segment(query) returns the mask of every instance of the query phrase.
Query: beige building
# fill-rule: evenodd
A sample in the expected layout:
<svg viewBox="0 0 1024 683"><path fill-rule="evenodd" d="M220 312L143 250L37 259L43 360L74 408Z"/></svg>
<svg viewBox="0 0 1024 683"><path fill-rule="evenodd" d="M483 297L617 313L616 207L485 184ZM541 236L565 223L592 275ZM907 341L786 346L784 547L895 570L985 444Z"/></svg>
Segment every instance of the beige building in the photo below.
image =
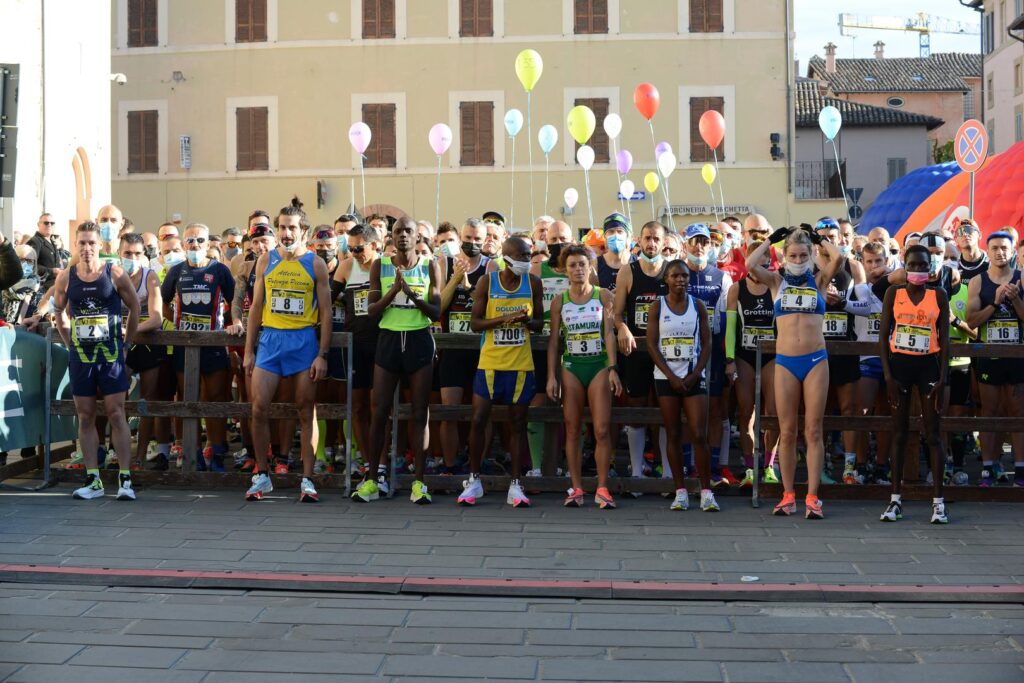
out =
<svg viewBox="0 0 1024 683"><path fill-rule="evenodd" d="M984 62L984 121L988 130L990 152L1001 152L1024 139L1024 57L1024 0L971 0L966 3L983 14L982 25L982 47Z"/></svg>
<svg viewBox="0 0 1024 683"><path fill-rule="evenodd" d="M441 218L456 222L489 209L500 210L519 227L530 223L531 201L526 126L515 140L515 194L512 198L512 150L502 122L508 108L527 110L527 98L512 67L518 52L535 48L544 59L544 73L532 94L532 214L560 214L564 189L574 186L581 197L570 220L577 228L588 223L584 181L565 122L568 110L577 103L590 104L600 119L593 141L598 161L589 172L594 221L619 208L614 157L600 123L605 113L618 112L625 124L617 145L632 152L635 164L628 177L642 191L644 174L655 168L651 131L631 101L635 85L648 80L660 89L661 107L653 121L655 138L670 142L680 162L669 181L676 226L711 217L710 195L699 174L710 152L698 137L697 122L706 107L721 109L728 131L719 154L726 210L735 213L756 209L780 225L836 212L842 202L794 200L789 165L793 137L791 43L793 2L787 0L187 0L113 0L113 70L127 74L127 84L112 91L113 198L144 229L179 214L184 221L201 220L217 229L240 224L254 207L275 210L298 193L316 221L331 221L353 201L362 211L378 209L434 220L437 160L426 139L431 125L444 121L453 131L453 145L442 159ZM366 206L362 199L358 157L348 142L349 125L363 119L374 136L366 160ZM560 139L550 155L549 197L544 202L545 160L535 137L542 124L554 124ZM632 203L634 224L651 219L650 197ZM317 208L317 181L325 190L323 207ZM654 200L659 214L666 203L660 189Z"/></svg>

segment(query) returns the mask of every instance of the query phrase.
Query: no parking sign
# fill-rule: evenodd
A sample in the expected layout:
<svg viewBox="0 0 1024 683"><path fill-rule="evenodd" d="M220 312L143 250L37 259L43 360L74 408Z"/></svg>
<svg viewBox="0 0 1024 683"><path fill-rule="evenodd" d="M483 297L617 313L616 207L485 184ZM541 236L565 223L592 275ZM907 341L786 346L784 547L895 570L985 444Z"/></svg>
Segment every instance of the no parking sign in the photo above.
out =
<svg viewBox="0 0 1024 683"><path fill-rule="evenodd" d="M988 145L988 135L983 124L974 118L964 122L958 130L954 142L954 153L957 164L965 172L970 173L969 206L970 216L974 215L974 175L983 165L987 157Z"/></svg>

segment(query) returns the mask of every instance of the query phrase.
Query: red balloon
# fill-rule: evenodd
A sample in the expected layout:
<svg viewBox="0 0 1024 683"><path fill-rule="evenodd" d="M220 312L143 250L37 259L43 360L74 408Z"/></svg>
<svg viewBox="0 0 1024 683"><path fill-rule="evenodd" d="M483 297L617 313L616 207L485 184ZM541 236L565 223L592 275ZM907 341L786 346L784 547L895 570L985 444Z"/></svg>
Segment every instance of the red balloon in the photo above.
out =
<svg viewBox="0 0 1024 683"><path fill-rule="evenodd" d="M699 131L702 138L707 145L712 149L717 149L724 138L725 134L725 121L722 115L718 112L714 110L707 110L701 117L699 121Z"/></svg>
<svg viewBox="0 0 1024 683"><path fill-rule="evenodd" d="M660 105L660 95L656 87L649 83L642 83L635 88L634 95L634 104L636 108L646 120L651 120L656 113Z"/></svg>

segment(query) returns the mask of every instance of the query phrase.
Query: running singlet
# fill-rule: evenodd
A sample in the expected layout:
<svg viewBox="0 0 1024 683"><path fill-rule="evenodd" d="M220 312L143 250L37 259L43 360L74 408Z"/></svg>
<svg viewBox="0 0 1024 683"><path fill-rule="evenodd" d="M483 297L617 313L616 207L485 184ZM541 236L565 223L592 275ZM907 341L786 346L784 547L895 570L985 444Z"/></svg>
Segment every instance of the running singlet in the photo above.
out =
<svg viewBox="0 0 1024 683"><path fill-rule="evenodd" d="M218 331L224 328L224 301L230 301L234 294L234 280L228 267L216 261L210 261L204 268L194 268L185 263L178 264L171 268L161 288L164 300L173 302L175 328L181 331Z"/></svg>
<svg viewBox="0 0 1024 683"><path fill-rule="evenodd" d="M739 281L737 304L738 320L740 324L737 337L741 349L748 352L756 352L758 342L763 339L773 340L777 337L774 325L774 312L769 288L759 296L750 292L747 278Z"/></svg>
<svg viewBox="0 0 1024 683"><path fill-rule="evenodd" d="M343 301L332 301L332 332L342 332L345 328L345 306ZM335 265L333 269L329 269L328 281L333 283L335 273L340 265L340 261L335 260Z"/></svg>
<svg viewBox="0 0 1024 683"><path fill-rule="evenodd" d="M614 292L617 282L617 276L620 269L614 269L605 262L603 256L597 258L597 270L599 286L607 291ZM625 267L636 261L636 257L631 254L629 260Z"/></svg>
<svg viewBox="0 0 1024 683"><path fill-rule="evenodd" d="M853 291L853 278L849 270L849 261L845 261L844 268L839 269L831 281L831 285L837 290L840 299L838 303L833 305L826 302L826 309L822 322L822 328L823 336L828 340L840 340L853 341L855 332L851 314L846 311L846 304Z"/></svg>
<svg viewBox="0 0 1024 683"><path fill-rule="evenodd" d="M111 279L111 263L107 262L96 281L86 282L79 278L77 266L70 269L68 289L68 313L71 325L71 341L76 353L71 355L71 359L82 363L115 362L122 360L122 301Z"/></svg>
<svg viewBox="0 0 1024 683"><path fill-rule="evenodd" d="M731 278L727 279L724 272L711 264L699 271L690 269L690 274L688 288L688 293L704 303L708 317L708 323L713 335L723 333L718 318L718 307L723 291L727 292L731 284Z"/></svg>
<svg viewBox="0 0 1024 683"><path fill-rule="evenodd" d="M668 291L664 281L665 266L663 264L656 276L650 276L643 272L640 260L632 262L629 266L632 271L632 283L627 298L624 314L625 322L630 332L635 336L642 336L646 334L647 324L647 315L652 303Z"/></svg>
<svg viewBox="0 0 1024 683"><path fill-rule="evenodd" d="M675 376L683 378L691 372L699 357L701 351L698 312L695 296L687 294L687 310L679 316L669 308L666 297L660 297L659 346L662 355ZM653 370L655 379L668 380L656 363Z"/></svg>
<svg viewBox="0 0 1024 683"><path fill-rule="evenodd" d="M478 369L487 370L516 371L534 371L534 366L530 343L530 332L524 323L513 323L487 330L481 338L481 348ZM488 277L488 298L485 317L491 319L519 312L525 308L528 316L533 316L533 297L531 281L528 275L521 276L517 289L511 292L505 289L501 283L498 272L491 272Z"/></svg>
<svg viewBox="0 0 1024 683"><path fill-rule="evenodd" d="M962 253L959 258L958 263L962 283L966 283L971 279L987 271L989 263L988 255L984 252L981 252L981 258L976 261L965 260Z"/></svg>
<svg viewBox="0 0 1024 683"><path fill-rule="evenodd" d="M1015 344L1021 342L1021 323L1011 303L1005 301L997 306L990 319L979 328L979 339L980 343L999 344ZM995 295L999 285L991 280L987 271L979 275L981 282L980 302L982 308L995 304ZM1020 284L1021 274L1020 270L1014 270L1009 284Z"/></svg>
<svg viewBox="0 0 1024 683"><path fill-rule="evenodd" d="M369 269L364 270L354 258L348 279L345 284L346 329L358 338L369 337L375 338L378 327L379 318L370 316L368 312L368 297L370 285L369 274Z"/></svg>
<svg viewBox="0 0 1024 683"><path fill-rule="evenodd" d="M140 308L140 317L138 323L140 324L148 320L149 315L148 306L148 276L152 269L143 266L140 269L141 274L139 286L136 289L136 293L139 300ZM128 317L128 307L122 302L121 314L123 319Z"/></svg>
<svg viewBox="0 0 1024 683"><path fill-rule="evenodd" d="M962 320L967 320L968 286L964 282L949 301L950 309L950 342L967 343L971 341L967 334L953 324L952 321L954 316ZM961 367L970 366L971 358L955 356L951 353L949 357L949 367Z"/></svg>
<svg viewBox="0 0 1024 683"><path fill-rule="evenodd" d="M924 288L924 294L920 303L916 304L912 301L906 287L900 287L896 292L893 305L893 327L889 340L889 351L894 354L920 355L933 354L940 352L937 330L937 326L940 313L934 288Z"/></svg>
<svg viewBox="0 0 1024 683"><path fill-rule="evenodd" d="M469 289L465 288L461 283L457 285L448 308L442 315L442 328L444 332L463 334L473 334L470 325L471 314L473 302L472 295L479 280L486 272L490 259L485 256L481 256L477 268L466 274L469 284ZM455 261L449 257L446 264L449 279L454 276L453 269Z"/></svg>
<svg viewBox="0 0 1024 683"><path fill-rule="evenodd" d="M380 322L380 328L395 331L412 331L430 327L431 321L407 296L404 291L399 291L383 313ZM403 277L409 288L418 298L426 298L429 289L431 257L419 257L411 269L402 271ZM382 293L390 290L396 277L396 268L391 257L381 257L380 262L380 278Z"/></svg>
<svg viewBox="0 0 1024 683"><path fill-rule="evenodd" d="M798 278L792 278L788 275L784 276L775 296L773 306L776 319L782 316L797 313L804 313L824 315L825 311L825 296L818 290L815 278L813 273L809 272Z"/></svg>
<svg viewBox="0 0 1024 683"><path fill-rule="evenodd" d="M544 316L544 325L543 334L550 334L550 314L551 302L557 297L559 297L569 289L569 281L567 275L556 272L550 265L548 261L541 262L540 272L540 276L543 289L542 292L542 297Z"/></svg>
<svg viewBox="0 0 1024 683"><path fill-rule="evenodd" d="M318 258L316 254L308 251L296 260L283 259L276 248L268 253L267 266L263 276L265 293L262 323L264 327L281 330L296 330L303 329L317 325L319 318L315 282L314 259Z"/></svg>
<svg viewBox="0 0 1024 683"><path fill-rule="evenodd" d="M565 342L565 348L562 355L563 361L583 360L592 361L602 360L607 361L607 351L604 344L603 333L603 308L600 298L601 289L594 286L591 298L583 304L572 303L568 290L561 295L561 327Z"/></svg>

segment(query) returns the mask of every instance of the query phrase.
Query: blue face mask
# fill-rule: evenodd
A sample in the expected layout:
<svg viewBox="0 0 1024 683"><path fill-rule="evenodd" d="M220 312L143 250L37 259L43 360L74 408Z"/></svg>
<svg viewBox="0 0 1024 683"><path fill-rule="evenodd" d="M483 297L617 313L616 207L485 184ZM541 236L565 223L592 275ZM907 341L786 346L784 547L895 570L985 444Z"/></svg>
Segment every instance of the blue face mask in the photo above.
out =
<svg viewBox="0 0 1024 683"><path fill-rule="evenodd" d="M711 246L708 251L707 256L703 258L703 263L712 262L717 262L718 258L719 258L720 248L716 246ZM690 260L690 256L688 255L688 260ZM692 257L698 259L701 257Z"/></svg>
<svg viewBox="0 0 1024 683"><path fill-rule="evenodd" d="M644 252L641 251L638 257L650 264L655 265L659 263L663 260L663 256L659 253L652 257L647 256Z"/></svg>
<svg viewBox="0 0 1024 683"><path fill-rule="evenodd" d="M606 244L609 250L610 251L616 254L622 253L626 249L627 243L625 235L615 234L610 236L606 237Z"/></svg>
<svg viewBox="0 0 1024 683"><path fill-rule="evenodd" d="M186 257L190 265L197 266L201 260L202 253L198 251L190 251L192 250L186 252Z"/></svg>
<svg viewBox="0 0 1024 683"><path fill-rule="evenodd" d="M841 245L837 247L839 252L841 256L846 257L850 256L851 250L851 245Z"/></svg>
<svg viewBox="0 0 1024 683"><path fill-rule="evenodd" d="M30 278L35 276L35 268L33 264L27 263L22 263L22 270L24 278Z"/></svg>
<svg viewBox="0 0 1024 683"><path fill-rule="evenodd" d="M116 233L113 223L107 222L101 222L99 225L99 233L101 241L106 242L110 242L114 240Z"/></svg>
<svg viewBox="0 0 1024 683"><path fill-rule="evenodd" d="M349 253L348 242L348 234L346 233L341 235L337 236L337 254L341 257Z"/></svg>
<svg viewBox="0 0 1024 683"><path fill-rule="evenodd" d="M185 260L180 252L170 252L164 256L164 263L167 268L169 268L182 262Z"/></svg>
<svg viewBox="0 0 1024 683"><path fill-rule="evenodd" d="M687 254L686 260L687 258L688 263L698 268L703 268L707 265L708 261L708 256L704 256L702 257L691 254Z"/></svg>
<svg viewBox="0 0 1024 683"><path fill-rule="evenodd" d="M134 259L122 258L121 263L122 268L130 275L135 273L138 269L138 264Z"/></svg>

